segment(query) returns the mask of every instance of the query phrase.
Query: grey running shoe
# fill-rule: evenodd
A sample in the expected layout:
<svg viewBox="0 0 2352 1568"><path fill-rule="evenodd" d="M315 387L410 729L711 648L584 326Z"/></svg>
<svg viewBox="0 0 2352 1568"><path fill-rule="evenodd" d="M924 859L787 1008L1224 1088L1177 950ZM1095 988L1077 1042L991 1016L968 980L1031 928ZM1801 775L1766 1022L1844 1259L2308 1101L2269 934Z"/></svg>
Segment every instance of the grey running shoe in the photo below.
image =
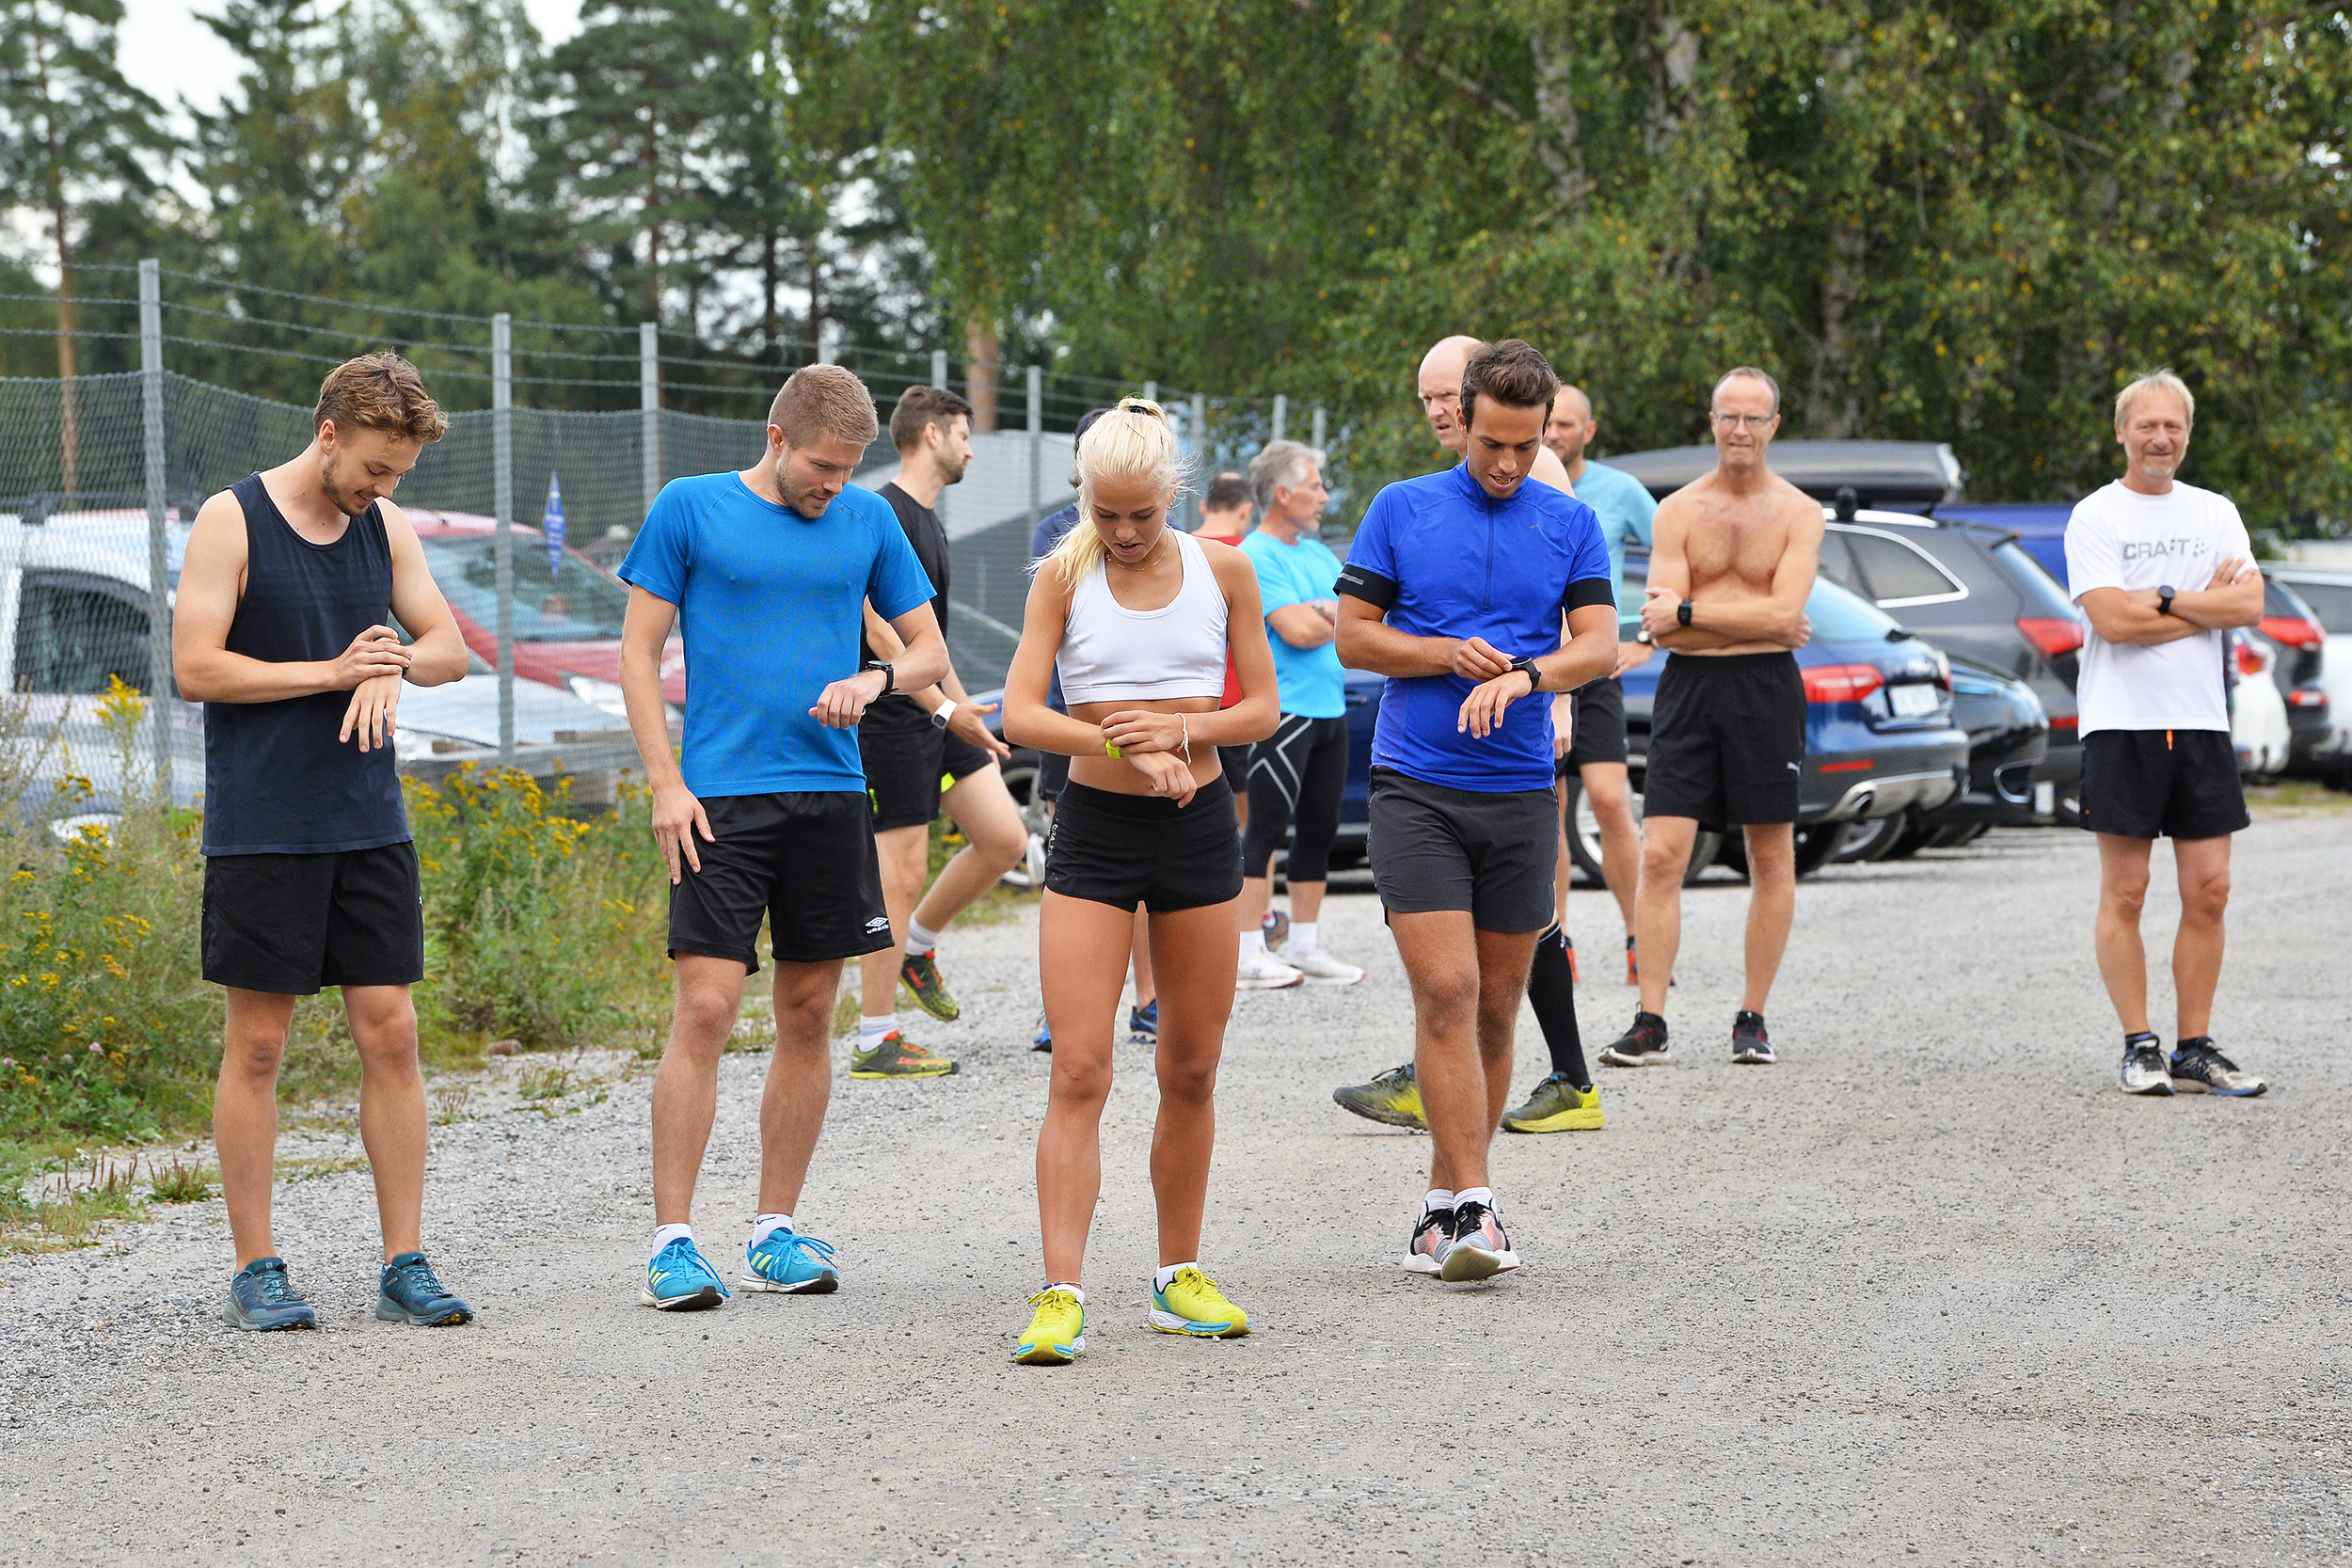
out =
<svg viewBox="0 0 2352 1568"><path fill-rule="evenodd" d="M1616 1067L1640 1067L1668 1064L1669 1056L1666 1022L1661 1016L1638 1010L1633 1024L1627 1033L1598 1053L1597 1060L1602 1064Z"/></svg>
<svg viewBox="0 0 2352 1568"><path fill-rule="evenodd" d="M254 1331L309 1330L318 1327L315 1311L292 1285L282 1259L274 1256L254 1259L232 1276L225 1316L233 1328Z"/></svg>
<svg viewBox="0 0 2352 1568"><path fill-rule="evenodd" d="M1518 1259L1492 1208L1475 1200L1458 1203L1454 1212L1454 1240L1441 1256L1439 1277L1448 1282L1477 1281L1518 1267Z"/></svg>
<svg viewBox="0 0 2352 1568"><path fill-rule="evenodd" d="M2266 1083L2258 1076L2243 1071L2214 1047L2208 1035L2181 1042L2171 1058L2169 1070L2171 1086L2178 1093L2206 1093L2233 1097L2253 1097L2266 1092Z"/></svg>
<svg viewBox="0 0 2352 1568"><path fill-rule="evenodd" d="M1761 1013L1742 1010L1736 1014L1731 1042L1733 1063L1744 1065L1771 1065L1777 1061L1769 1038Z"/></svg>
<svg viewBox="0 0 2352 1568"><path fill-rule="evenodd" d="M2174 1086L2162 1052L2153 1036L2145 1036L2127 1043L2120 1069L2120 1083L2122 1092L2138 1095L2169 1096L2174 1093Z"/></svg>
<svg viewBox="0 0 2352 1568"><path fill-rule="evenodd" d="M469 1305L440 1283L422 1252L415 1251L397 1254L383 1266L375 1315L381 1321L405 1323L416 1326L457 1326L470 1322L473 1315Z"/></svg>

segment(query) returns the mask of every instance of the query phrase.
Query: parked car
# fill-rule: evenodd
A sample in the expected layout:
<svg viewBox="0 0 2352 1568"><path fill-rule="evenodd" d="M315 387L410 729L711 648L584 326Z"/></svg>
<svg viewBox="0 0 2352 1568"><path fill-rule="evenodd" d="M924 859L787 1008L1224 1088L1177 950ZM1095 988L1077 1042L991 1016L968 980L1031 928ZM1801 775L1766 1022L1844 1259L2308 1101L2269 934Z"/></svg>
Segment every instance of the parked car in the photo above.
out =
<svg viewBox="0 0 2352 1568"><path fill-rule="evenodd" d="M2016 534L2020 546L2042 564L2063 589L2069 583L2063 538L2074 509L2070 502L1982 503L1963 502L1936 505L1933 515L1941 520L1975 522Z"/></svg>
<svg viewBox="0 0 2352 1568"><path fill-rule="evenodd" d="M1960 792L1967 780L1970 737L1955 725L1949 665L1944 654L1859 595L1826 578L1817 580L1806 608L1812 626L1812 640L1796 655L1809 702L1797 834L1800 875L1815 871L1834 855L1850 824L1939 805ZM1656 686L1669 653L1627 673L1624 678L1631 781L1640 806ZM1581 832L1571 837L1570 851L1589 878L1599 878L1597 841ZM1740 834L1725 834L1714 860L1744 875L1744 843ZM1628 585L1646 581L1647 552L1629 550L1625 563Z"/></svg>
<svg viewBox="0 0 2352 1568"><path fill-rule="evenodd" d="M2272 675L2286 704L2291 737L2286 772L2318 773L2331 770L2320 753L2333 750L2336 734L2328 690L2324 682L2326 630L2312 610L2290 586L2265 574L2264 612L2257 630L2276 647Z"/></svg>
<svg viewBox="0 0 2352 1568"><path fill-rule="evenodd" d="M2231 692L2232 739L2242 776L2272 776L2285 770L2293 746L2288 706L2275 680L2278 647L2255 632L2241 627L2228 632L2225 641L2228 652L2225 666Z"/></svg>
<svg viewBox="0 0 2352 1568"><path fill-rule="evenodd" d="M2053 784L2040 775L2049 732L2047 716L2030 686L2012 675L1960 656L1949 656L1956 723L1970 736L1967 787L1941 805L1853 824L1835 859L1843 863L1905 857L1922 848L1953 847L1969 841L1994 826L2030 825L2049 819Z"/></svg>
<svg viewBox="0 0 2352 1568"><path fill-rule="evenodd" d="M629 591L620 579L580 551L564 546L561 573L552 572L545 537L538 528L513 525L511 552L516 679L562 688L614 718L627 718L618 682L621 632ZM434 575L471 651L495 669L498 655L498 604L495 571L495 521L476 515L411 508L405 514L415 527ZM682 637L675 633L663 649L662 689L666 702L682 707L687 684Z"/></svg>
<svg viewBox="0 0 2352 1568"><path fill-rule="evenodd" d="M2340 784L2352 788L2352 568L2291 562L2265 563L2265 570L2271 581L2292 592L2328 635L2320 642L2316 681L2328 696L2328 735L2311 748L2310 762Z"/></svg>

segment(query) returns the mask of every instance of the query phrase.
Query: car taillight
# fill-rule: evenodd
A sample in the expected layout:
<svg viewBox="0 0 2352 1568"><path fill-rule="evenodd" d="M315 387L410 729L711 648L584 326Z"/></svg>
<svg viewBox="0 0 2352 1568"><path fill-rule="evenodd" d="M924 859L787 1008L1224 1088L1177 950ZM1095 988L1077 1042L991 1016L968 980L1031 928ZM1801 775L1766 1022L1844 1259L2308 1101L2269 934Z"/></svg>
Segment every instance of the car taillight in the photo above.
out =
<svg viewBox="0 0 2352 1568"><path fill-rule="evenodd" d="M2259 624L2259 631L2280 644L2299 648L2315 647L2324 642L2325 631L2317 623L2300 616L2265 616Z"/></svg>
<svg viewBox="0 0 2352 1568"><path fill-rule="evenodd" d="M2054 617L2027 617L2018 619L2015 624L2020 631L2045 657L2054 658L2081 648L2086 641L2082 623L2073 618Z"/></svg>
<svg viewBox="0 0 2352 1568"><path fill-rule="evenodd" d="M2328 695L2324 689L2313 687L2301 687L2289 692L2287 699L2291 705L2299 708L2324 708L2328 704Z"/></svg>
<svg viewBox="0 0 2352 1568"><path fill-rule="evenodd" d="M1803 682L1808 703L1857 702L1878 689L1883 683L1882 673L1870 664L1852 663L1814 667L1803 671Z"/></svg>
<svg viewBox="0 0 2352 1568"><path fill-rule="evenodd" d="M2235 645L2235 656L2238 671L2243 675L2250 677L2262 674L2266 667L2266 660L2260 651L2249 642L2241 641Z"/></svg>
<svg viewBox="0 0 2352 1568"><path fill-rule="evenodd" d="M2079 731L2079 715L2052 716L2048 724L2052 731Z"/></svg>

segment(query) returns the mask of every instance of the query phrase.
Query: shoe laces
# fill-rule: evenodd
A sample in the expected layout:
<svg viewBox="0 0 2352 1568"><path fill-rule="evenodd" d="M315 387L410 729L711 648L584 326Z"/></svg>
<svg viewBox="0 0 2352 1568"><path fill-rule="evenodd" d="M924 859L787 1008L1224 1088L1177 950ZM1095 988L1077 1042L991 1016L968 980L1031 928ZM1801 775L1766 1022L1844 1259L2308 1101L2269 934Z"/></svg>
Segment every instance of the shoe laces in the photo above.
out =
<svg viewBox="0 0 2352 1568"><path fill-rule="evenodd" d="M1027 1304L1036 1307L1061 1306L1082 1309L1082 1305L1068 1288L1059 1286L1049 1286L1027 1299Z"/></svg>
<svg viewBox="0 0 2352 1568"><path fill-rule="evenodd" d="M771 1241L780 1236L788 1243L794 1245L815 1260L830 1264L835 1257L835 1250L832 1244L820 1239L781 1227L767 1238Z"/></svg>
<svg viewBox="0 0 2352 1568"><path fill-rule="evenodd" d="M411 1291L422 1297L437 1299L450 1294L437 1278L428 1260L421 1257L412 1260L389 1267L387 1272L395 1279L401 1282Z"/></svg>
<svg viewBox="0 0 2352 1568"><path fill-rule="evenodd" d="M671 1259L672 1267L681 1269L691 1265L716 1279L716 1272L700 1252L698 1247L690 1238L680 1237L667 1243L654 1260L658 1267L663 1259Z"/></svg>
<svg viewBox="0 0 2352 1568"><path fill-rule="evenodd" d="M1188 1284L1192 1289L1216 1300L1223 1300L1222 1294L1213 1280L1195 1265L1180 1269L1163 1294Z"/></svg>
<svg viewBox="0 0 2352 1568"><path fill-rule="evenodd" d="M1410 1063L1379 1074L1372 1081L1375 1085L1393 1087L1401 1086L1413 1080L1413 1068Z"/></svg>
<svg viewBox="0 0 2352 1568"><path fill-rule="evenodd" d="M253 1281L253 1291L261 1306L271 1307L300 1303L301 1299L292 1286L287 1271L281 1261L278 1266L247 1276Z"/></svg>
<svg viewBox="0 0 2352 1568"><path fill-rule="evenodd" d="M2236 1071L2235 1066L2205 1038L2185 1044L2175 1053L2174 1066L2205 1069L2217 1069L2228 1071Z"/></svg>

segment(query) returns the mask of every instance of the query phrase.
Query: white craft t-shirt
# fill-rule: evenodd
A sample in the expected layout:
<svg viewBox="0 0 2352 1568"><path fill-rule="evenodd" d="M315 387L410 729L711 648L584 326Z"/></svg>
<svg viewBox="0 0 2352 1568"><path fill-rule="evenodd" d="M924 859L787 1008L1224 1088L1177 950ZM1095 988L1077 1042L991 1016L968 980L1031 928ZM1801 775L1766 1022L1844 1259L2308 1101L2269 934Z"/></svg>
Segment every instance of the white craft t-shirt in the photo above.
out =
<svg viewBox="0 0 2352 1568"><path fill-rule="evenodd" d="M2177 482L2162 496L2144 495L2115 481L2076 503L2064 536L2070 590L2077 605L2093 589L2153 590L2168 584L2182 593L2206 589L2220 561L2253 557L2249 534L2233 502L2219 494ZM2102 730L2230 730L2223 633L2214 629L2161 645L2112 644L2087 626L2076 692L2082 736Z"/></svg>

